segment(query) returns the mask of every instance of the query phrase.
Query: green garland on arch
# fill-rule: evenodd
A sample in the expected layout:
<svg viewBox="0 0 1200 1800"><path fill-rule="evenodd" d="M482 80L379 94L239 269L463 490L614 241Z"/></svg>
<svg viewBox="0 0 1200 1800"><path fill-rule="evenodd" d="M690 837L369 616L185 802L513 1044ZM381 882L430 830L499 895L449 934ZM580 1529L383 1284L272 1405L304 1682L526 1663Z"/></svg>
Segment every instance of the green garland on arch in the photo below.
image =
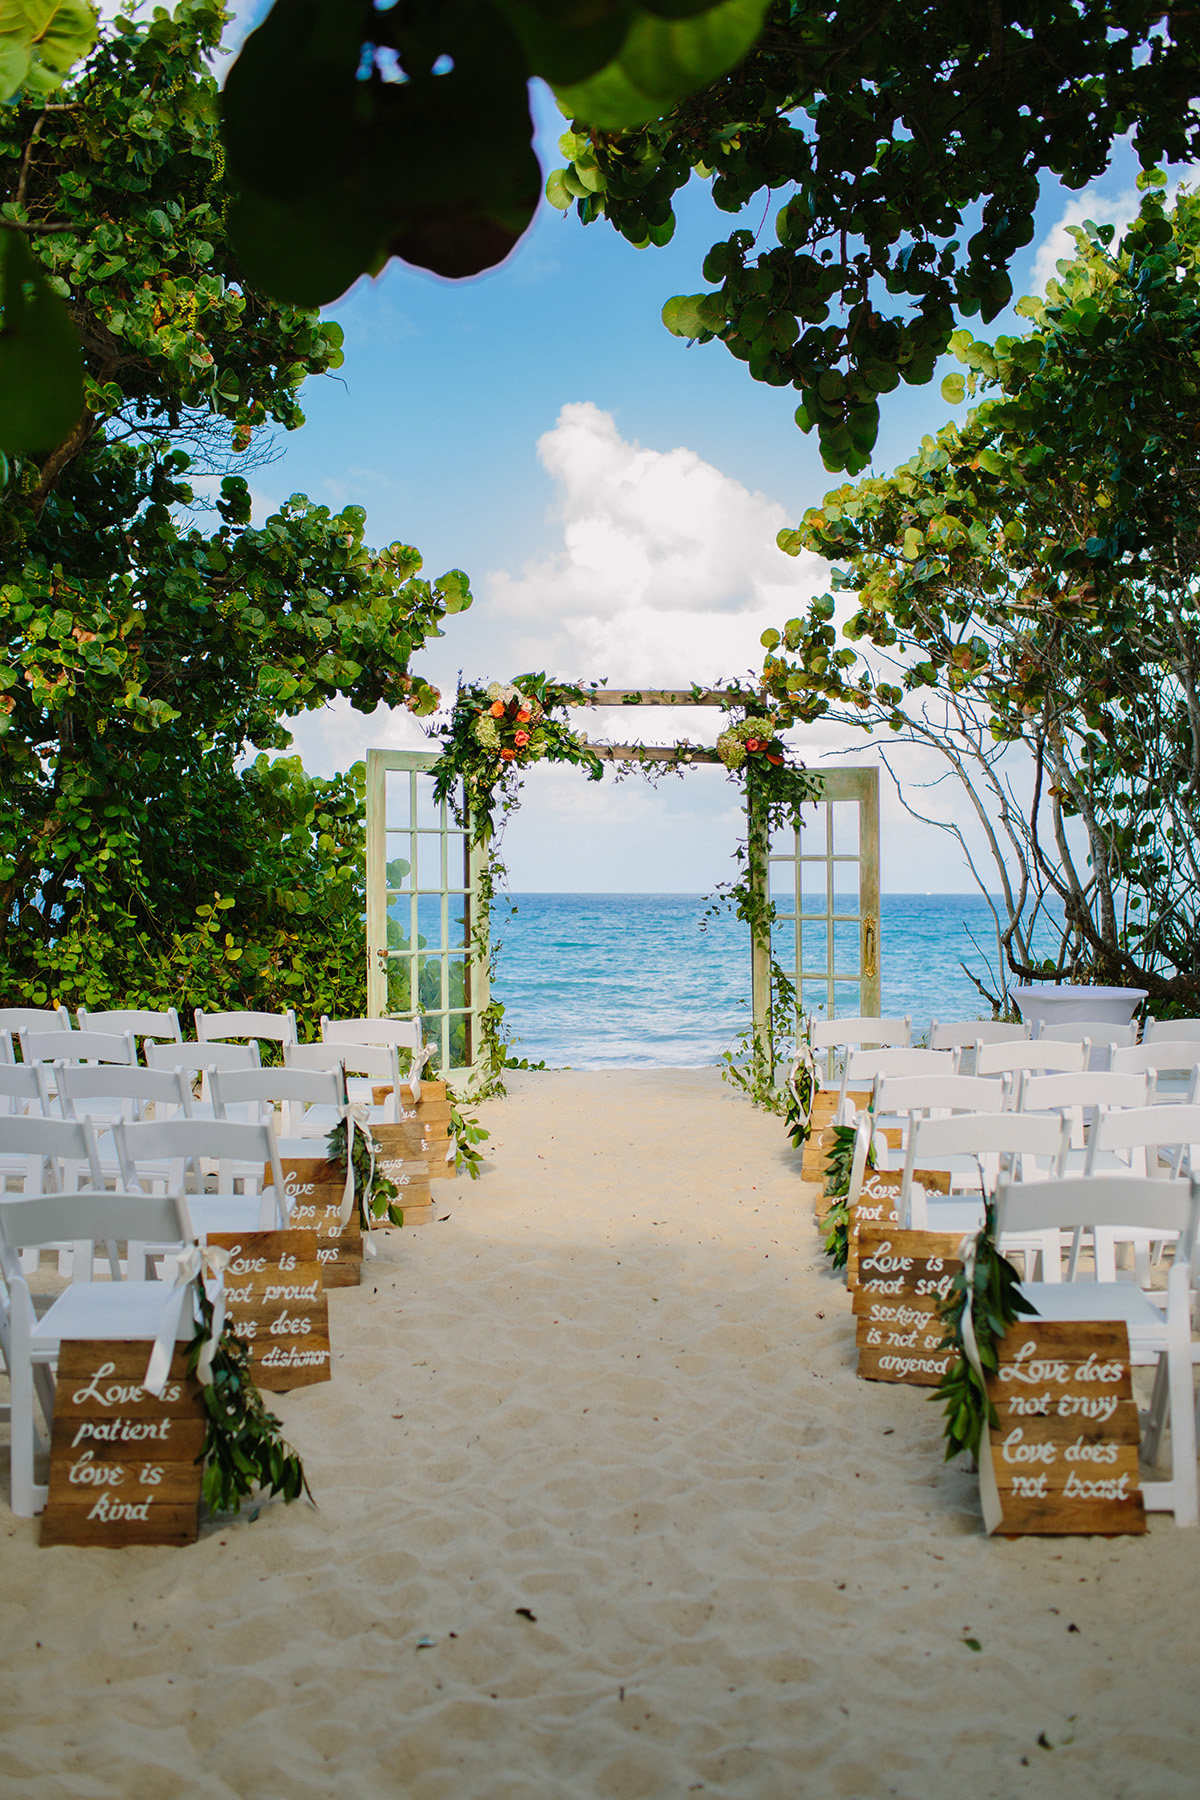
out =
<svg viewBox="0 0 1200 1800"><path fill-rule="evenodd" d="M497 852L504 822L519 804L521 774L541 761L579 766L593 782L604 777L604 762L585 734L569 725L568 711L588 706L606 683L552 682L544 672L532 672L509 681L460 685L449 721L430 729L443 751L434 771L434 800L448 804L457 822L470 830L470 843L490 852L481 879L470 949L493 975L500 942L491 935L491 908L507 874ZM746 792L751 813L765 820L767 835L787 825L800 829L802 804L818 797L819 783L780 736L797 721L789 709L754 689L728 688L729 721L717 740L717 754L731 779ZM751 1024L721 1058L723 1078L744 1090L754 1103L783 1114L790 1096L778 1086L777 1073L799 1018L796 988L772 953L770 961L770 1001L766 1037ZM775 918L761 846L750 836L737 846L738 875L709 896L705 920L732 906L736 916L769 943ZM502 1002L492 1000L482 1018L481 1077L472 1097L504 1094L504 1070L519 1064L510 1054ZM683 740L673 747L681 754L669 762L649 754L629 766L653 781L666 772L683 774L699 747ZM642 697L630 692L626 704L636 706ZM705 691L692 685L697 698Z"/></svg>

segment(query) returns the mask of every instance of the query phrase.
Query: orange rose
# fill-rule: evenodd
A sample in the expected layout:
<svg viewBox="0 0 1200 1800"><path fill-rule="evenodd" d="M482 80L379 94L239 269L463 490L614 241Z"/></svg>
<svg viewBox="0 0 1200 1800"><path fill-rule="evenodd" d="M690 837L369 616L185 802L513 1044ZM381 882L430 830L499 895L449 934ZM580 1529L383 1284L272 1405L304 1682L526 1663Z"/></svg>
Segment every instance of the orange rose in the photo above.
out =
<svg viewBox="0 0 1200 1800"><path fill-rule="evenodd" d="M504 705L501 701L497 700L492 705L490 709L491 715L496 718L500 718L504 715L505 709Z"/></svg>
<svg viewBox="0 0 1200 1800"><path fill-rule="evenodd" d="M511 748L506 747L501 749L500 754L501 760L509 761L513 759L515 755L515 751Z"/></svg>
<svg viewBox="0 0 1200 1800"><path fill-rule="evenodd" d="M748 753L756 753L763 748L762 740L756 738L752 738L746 741L746 749Z"/></svg>
<svg viewBox="0 0 1200 1800"><path fill-rule="evenodd" d="M524 706L517 712L517 717L520 722L527 722L531 717L532 709L528 706Z"/></svg>
<svg viewBox="0 0 1200 1800"><path fill-rule="evenodd" d="M529 741L529 733L523 730L518 730L515 734L515 744L519 747L525 746Z"/></svg>

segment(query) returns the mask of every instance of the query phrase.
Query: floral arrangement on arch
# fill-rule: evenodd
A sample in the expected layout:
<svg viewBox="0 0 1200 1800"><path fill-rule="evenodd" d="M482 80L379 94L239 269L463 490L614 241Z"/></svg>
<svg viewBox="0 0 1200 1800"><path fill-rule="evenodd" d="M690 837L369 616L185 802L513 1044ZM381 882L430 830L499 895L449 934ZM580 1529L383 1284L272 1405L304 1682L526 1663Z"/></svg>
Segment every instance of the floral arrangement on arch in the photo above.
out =
<svg viewBox="0 0 1200 1800"><path fill-rule="evenodd" d="M501 761L522 763L535 761L544 753L547 735L539 727L544 717L544 707L536 695L524 693L517 685L492 682L485 691L486 705L479 712L473 727L475 738L484 750L495 752Z"/></svg>
<svg viewBox="0 0 1200 1800"><path fill-rule="evenodd" d="M742 770L752 758L762 758L773 767L782 767L786 760L786 747L778 735L779 723L774 714L748 717L726 728L717 738L717 752L724 766L734 773Z"/></svg>
<svg viewBox="0 0 1200 1800"><path fill-rule="evenodd" d="M492 838L497 806L508 812L517 802L519 772L542 760L574 764L584 769L590 779L601 779L604 767L583 733L574 732L565 716L570 708L586 705L594 688L551 682L543 672L520 675L512 682L460 687L449 723L437 726L431 734L442 740L443 752L434 775L435 799L448 800L459 816L459 781L466 804L460 822L470 816L473 842L484 844Z"/></svg>

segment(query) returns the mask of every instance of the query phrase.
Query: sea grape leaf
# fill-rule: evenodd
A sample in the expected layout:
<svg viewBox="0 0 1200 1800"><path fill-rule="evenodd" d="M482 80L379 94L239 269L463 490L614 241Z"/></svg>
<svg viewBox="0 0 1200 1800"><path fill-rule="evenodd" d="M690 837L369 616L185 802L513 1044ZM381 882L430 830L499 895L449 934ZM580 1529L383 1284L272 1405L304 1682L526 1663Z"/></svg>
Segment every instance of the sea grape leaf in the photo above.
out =
<svg viewBox="0 0 1200 1800"><path fill-rule="evenodd" d="M666 19L643 14L635 18L618 58L582 83L554 86L559 103L577 119L610 130L642 125L662 115L682 97L727 72L749 51L762 28L767 0L724 0L695 17Z"/></svg>
<svg viewBox="0 0 1200 1800"><path fill-rule="evenodd" d="M230 219L237 251L269 292L298 304L334 300L357 275L378 270L392 253L451 279L471 275L502 261L531 221L541 190L521 48L499 12L485 0L455 0L423 14L417 28L372 9L339 9L331 25L326 0L278 0L268 19L249 37L223 95L224 131L234 178L245 200ZM388 79L374 63L363 76L364 52L387 33L404 81ZM286 240L301 232L311 240L301 247Z"/></svg>
<svg viewBox="0 0 1200 1800"><path fill-rule="evenodd" d="M31 255L24 233L10 228L0 233L0 254L3 258L3 322L0 326L0 449L10 453L52 449L66 437L83 413L82 359L79 342L64 304L54 293Z"/></svg>
<svg viewBox="0 0 1200 1800"><path fill-rule="evenodd" d="M97 17L87 0L0 0L0 102L9 103L21 89L38 94L48 93L59 87L73 66L92 49L97 37Z"/></svg>

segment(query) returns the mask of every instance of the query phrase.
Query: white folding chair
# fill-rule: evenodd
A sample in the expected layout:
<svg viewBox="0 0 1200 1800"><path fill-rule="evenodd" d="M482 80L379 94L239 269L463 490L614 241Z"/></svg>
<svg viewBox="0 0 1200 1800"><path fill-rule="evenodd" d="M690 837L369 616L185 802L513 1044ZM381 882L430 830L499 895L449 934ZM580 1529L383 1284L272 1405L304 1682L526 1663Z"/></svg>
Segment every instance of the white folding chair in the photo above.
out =
<svg viewBox="0 0 1200 1800"><path fill-rule="evenodd" d="M954 1076L957 1072L957 1053L952 1051L932 1051L919 1048L893 1047L881 1049L850 1049L846 1055L842 1073L837 1112L838 1123L851 1122L847 1113L849 1091L873 1086L877 1076Z"/></svg>
<svg viewBox="0 0 1200 1800"><path fill-rule="evenodd" d="M1128 1047L1138 1042L1138 1025L1136 1019L1120 1025L1101 1019L1052 1023L1042 1022L1037 1033L1037 1041L1051 1041L1072 1042L1086 1038L1096 1046L1105 1044Z"/></svg>
<svg viewBox="0 0 1200 1800"><path fill-rule="evenodd" d="M40 1063L28 1065L0 1061L0 1115L18 1115L51 1116L52 1103L44 1066Z"/></svg>
<svg viewBox="0 0 1200 1800"><path fill-rule="evenodd" d="M325 1138L342 1117L344 1089L340 1068L319 1069L286 1067L232 1072L212 1071L211 1084L215 1116L219 1119L243 1116L274 1126L276 1105L281 1106L280 1139ZM244 1114L234 1109L247 1109Z"/></svg>
<svg viewBox="0 0 1200 1800"><path fill-rule="evenodd" d="M1070 1119L1050 1115L1022 1114L1008 1111L994 1114L956 1114L942 1118L914 1118L909 1129L898 1208L902 1228L964 1233L979 1230L984 1218L984 1193L993 1190L1002 1174L1010 1180L1036 1179L1040 1176L1060 1177L1070 1142ZM1031 1257L1041 1257L1046 1280L1058 1280L1062 1255L1058 1239L1053 1235L1005 1243L1002 1249L1023 1254L1028 1268ZM915 1169L947 1170L958 1193L950 1196L930 1195L913 1179ZM960 1190L974 1187L976 1193L969 1198Z"/></svg>
<svg viewBox="0 0 1200 1800"><path fill-rule="evenodd" d="M136 1042L132 1032L110 1033L72 1031L68 1039L59 1031L41 1032L21 1031L20 1038L23 1060L27 1063L35 1062L52 1063L63 1061L134 1066L138 1062Z"/></svg>
<svg viewBox="0 0 1200 1800"><path fill-rule="evenodd" d="M321 1015L322 1041L326 1043L386 1046L409 1053L404 1070L414 1100L420 1100L420 1081L425 1059L422 1021L418 1018L413 1020L365 1017L334 1019Z"/></svg>
<svg viewBox="0 0 1200 1800"><path fill-rule="evenodd" d="M372 1108L371 1121L375 1123L399 1123L401 1111L401 1076L396 1045L374 1045L343 1041L306 1045L284 1046L285 1066L289 1068L343 1071L350 1101L364 1103ZM380 1106L375 1106L372 1091L375 1086L391 1086L391 1093Z"/></svg>
<svg viewBox="0 0 1200 1800"><path fill-rule="evenodd" d="M1070 1115L1072 1127L1071 1146L1065 1173L1084 1172L1088 1136L1101 1107L1140 1108L1154 1104L1154 1075L1126 1074L1092 1070L1039 1076L1023 1069L1018 1085L1016 1109L1021 1112L1053 1112ZM1121 1164L1112 1152L1106 1153L1112 1172L1129 1172L1129 1162Z"/></svg>
<svg viewBox="0 0 1200 1800"><path fill-rule="evenodd" d="M122 1009L93 1012L82 1006L76 1010L80 1030L107 1033L121 1033L130 1032L139 1040L149 1039L182 1042L182 1033L177 1010L174 1006L161 1011L145 1009Z"/></svg>
<svg viewBox="0 0 1200 1800"><path fill-rule="evenodd" d="M123 1183L128 1191L145 1191L160 1183L162 1165L167 1164L166 1182L170 1191L185 1191L198 1233L286 1229L290 1211L275 1134L269 1125L213 1119L175 1119L163 1122L117 1123L114 1132ZM265 1169L270 1170L270 1183L263 1182ZM233 1191L240 1181L243 1191Z"/></svg>
<svg viewBox="0 0 1200 1800"><path fill-rule="evenodd" d="M296 1014L293 1008L280 1013L243 1010L209 1013L197 1008L194 1015L197 1041L208 1042L235 1039L255 1040L264 1039L285 1045L298 1043Z"/></svg>
<svg viewBox="0 0 1200 1800"><path fill-rule="evenodd" d="M25 1115L0 1115L0 1166L7 1180L18 1179L25 1194L69 1192L81 1186L99 1188L104 1186L95 1130L90 1119L72 1120L29 1114Z"/></svg>
<svg viewBox="0 0 1200 1800"><path fill-rule="evenodd" d="M1175 1043L1186 1041L1200 1044L1200 1019L1190 1018L1158 1021L1151 1016L1146 1019L1141 1042L1148 1045L1164 1041Z"/></svg>
<svg viewBox="0 0 1200 1800"><path fill-rule="evenodd" d="M55 1082L64 1117L76 1119L85 1111L97 1127L113 1125L119 1119L140 1121L152 1114L157 1119L192 1115L192 1094L182 1070L145 1068L138 1066L56 1063Z"/></svg>
<svg viewBox="0 0 1200 1800"><path fill-rule="evenodd" d="M1120 1177L1100 1179L1083 1177L999 1185L996 1196L998 1233L1004 1238L1051 1232L1078 1237L1089 1231L1098 1240L1136 1220L1145 1221L1160 1238L1176 1240L1177 1250L1168 1275L1165 1314L1154 1298L1129 1281L1079 1279L1047 1283L1021 1282L1021 1291L1041 1319L1071 1322L1123 1322L1128 1328L1131 1364L1156 1366L1155 1394L1142 1438L1142 1462L1154 1465L1168 1407L1172 1438L1172 1475L1169 1482L1142 1482L1142 1495L1147 1510L1172 1511L1179 1527L1200 1523L1193 1387L1192 1292L1200 1193L1195 1177L1191 1182Z"/></svg>
<svg viewBox="0 0 1200 1800"><path fill-rule="evenodd" d="M246 1044L213 1042L156 1043L146 1042L145 1049L147 1066L154 1069L179 1069L193 1086L198 1078L200 1086L199 1098L193 1101L192 1113L194 1117L213 1116L209 1073L213 1070L227 1071L257 1069L261 1062L258 1042L254 1040Z"/></svg>
<svg viewBox="0 0 1200 1800"><path fill-rule="evenodd" d="M1112 1054L1110 1065L1113 1072L1132 1073L1153 1073L1156 1078L1156 1103L1161 1104L1194 1103L1200 1085L1200 1041L1188 1038L1175 1039L1157 1038L1126 1048L1118 1047Z"/></svg>
<svg viewBox="0 0 1200 1800"><path fill-rule="evenodd" d="M978 1043L975 1052L975 1075L985 1076L1007 1073L1015 1079L1022 1070L1041 1074L1079 1072L1087 1067L1091 1046L1089 1040L1063 1042L1041 1039L1021 1042Z"/></svg>
<svg viewBox="0 0 1200 1800"><path fill-rule="evenodd" d="M1008 1110L1008 1076L984 1078L945 1074L905 1076L878 1074L875 1079L870 1109L877 1132L897 1125L906 1134L914 1117L951 1115L958 1113L996 1113ZM903 1167L905 1138L898 1152L891 1150L883 1139L876 1137L876 1166L885 1169Z"/></svg>
<svg viewBox="0 0 1200 1800"><path fill-rule="evenodd" d="M65 1339L127 1340L188 1339L193 1333L189 1288L157 1280L122 1280L117 1260L110 1256L113 1280L90 1280L96 1250L103 1244L152 1240L180 1248L194 1237L187 1204L180 1195L158 1196L115 1194L100 1190L25 1199L0 1198L0 1255L8 1301L3 1346L11 1383L11 1502L14 1515L29 1518L46 1507L47 1487L36 1482L35 1453L46 1446L49 1432L39 1428L34 1401L39 1397L46 1427L50 1426L53 1392L48 1373ZM39 1319L22 1265L41 1250L68 1238L81 1244L86 1254L75 1258L77 1277Z"/></svg>
<svg viewBox="0 0 1200 1800"><path fill-rule="evenodd" d="M51 1008L16 1007L0 1008L0 1030L19 1036L24 1031L39 1033L54 1030L71 1030L70 1013L58 1004Z"/></svg>
<svg viewBox="0 0 1200 1800"><path fill-rule="evenodd" d="M0 1066L14 1064L16 1060L12 1040L12 1034L9 1030L0 1029Z"/></svg>
<svg viewBox="0 0 1200 1800"><path fill-rule="evenodd" d="M1200 1105L1162 1105L1124 1109L1101 1107L1091 1133L1083 1173L1108 1179L1122 1176L1156 1180L1188 1176L1200 1165L1195 1151L1200 1143ZM1166 1239L1148 1227L1136 1229L1137 1221L1130 1221L1131 1229L1102 1233L1095 1243L1095 1260L1102 1279L1117 1280L1116 1251L1120 1244L1133 1247L1133 1278L1145 1289L1151 1285L1151 1261L1161 1255ZM1078 1243L1072 1249L1072 1267L1077 1262L1080 1247Z"/></svg>
<svg viewBox="0 0 1200 1800"><path fill-rule="evenodd" d="M929 1048L933 1050L970 1049L980 1042L991 1044L1027 1041L1032 1033L1029 1023L978 1019L944 1022L934 1019L931 1023L929 1034Z"/></svg>

